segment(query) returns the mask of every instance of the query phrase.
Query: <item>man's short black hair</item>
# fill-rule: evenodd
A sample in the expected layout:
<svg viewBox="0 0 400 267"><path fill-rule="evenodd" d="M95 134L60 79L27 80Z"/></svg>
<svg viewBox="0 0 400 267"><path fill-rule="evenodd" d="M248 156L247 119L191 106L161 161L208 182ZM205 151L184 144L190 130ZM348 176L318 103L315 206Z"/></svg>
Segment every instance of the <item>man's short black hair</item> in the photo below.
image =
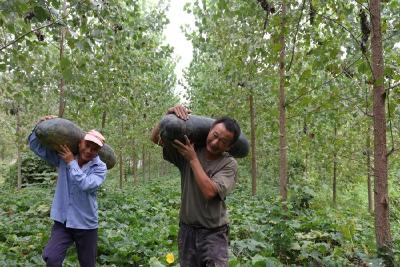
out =
<svg viewBox="0 0 400 267"><path fill-rule="evenodd" d="M230 145L232 145L238 140L241 133L241 130L239 125L236 120L231 118L227 116L222 116L224 117L217 118L213 123L211 128L213 128L216 124L223 123L225 127L229 132L233 133L233 139Z"/></svg>

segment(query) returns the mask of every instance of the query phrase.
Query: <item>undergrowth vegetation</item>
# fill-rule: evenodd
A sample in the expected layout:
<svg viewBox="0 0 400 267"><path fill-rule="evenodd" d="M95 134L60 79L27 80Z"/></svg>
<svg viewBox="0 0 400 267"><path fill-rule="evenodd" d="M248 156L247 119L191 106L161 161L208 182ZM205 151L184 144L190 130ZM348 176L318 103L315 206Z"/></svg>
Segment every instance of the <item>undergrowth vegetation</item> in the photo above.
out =
<svg viewBox="0 0 400 267"><path fill-rule="evenodd" d="M275 189L265 183L260 185L258 196L251 197L249 183L243 180L227 200L231 223L230 228L230 266L383 266L382 262L375 257L374 229L373 216L368 213L364 203L360 198L361 192L344 195L340 206L336 208L329 208L328 192L323 187L318 192L307 186L291 188L290 200L286 209L282 208ZM97 261L99 266L177 266L179 262L177 248L178 216L180 204L179 181L177 173L163 178L142 182L134 186L128 186L123 190L116 189L117 179L111 175L98 193L100 223ZM0 266L42 266L41 253L48 239L52 222L49 218L52 196L54 188L50 186L33 186L17 191L6 189L1 189L2 200L0 204ZM393 208L392 227L396 259L399 260L399 212ZM76 266L78 260L72 246L64 263L65 266ZM165 260L168 253L174 254L174 262L170 264Z"/></svg>

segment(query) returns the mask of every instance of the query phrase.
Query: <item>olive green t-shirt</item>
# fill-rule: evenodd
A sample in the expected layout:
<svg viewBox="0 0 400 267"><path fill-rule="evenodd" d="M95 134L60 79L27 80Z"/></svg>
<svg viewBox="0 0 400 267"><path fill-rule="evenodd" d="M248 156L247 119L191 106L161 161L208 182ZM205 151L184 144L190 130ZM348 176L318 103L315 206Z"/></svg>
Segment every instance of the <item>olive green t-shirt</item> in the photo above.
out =
<svg viewBox="0 0 400 267"><path fill-rule="evenodd" d="M214 198L209 200L205 199L195 180L193 172L188 161L175 149L166 145L163 149L164 159L172 163L179 168L181 175L181 197L180 220L184 223L189 225L200 226L208 228L215 228L224 225L228 223L227 209L224 201L226 197L233 189L235 185L237 177L237 163L235 159L227 153L223 153L220 158L213 160L207 160L205 156L205 148L203 147L196 150L199 160L205 172L212 181L214 181L217 187L218 193Z"/></svg>

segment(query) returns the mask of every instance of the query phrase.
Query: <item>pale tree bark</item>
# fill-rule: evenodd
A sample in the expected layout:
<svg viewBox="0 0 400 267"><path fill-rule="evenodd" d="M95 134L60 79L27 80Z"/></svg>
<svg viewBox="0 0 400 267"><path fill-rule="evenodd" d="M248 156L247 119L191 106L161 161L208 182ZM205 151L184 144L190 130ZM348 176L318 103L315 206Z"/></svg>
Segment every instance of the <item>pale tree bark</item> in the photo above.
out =
<svg viewBox="0 0 400 267"><path fill-rule="evenodd" d="M338 161L336 147L334 147L333 158L333 172L332 191L332 197L333 207L335 207L336 209L337 201L337 167ZM334 131L334 137L336 141L337 135L337 128L335 124Z"/></svg>
<svg viewBox="0 0 400 267"><path fill-rule="evenodd" d="M371 0L369 4L372 29L371 44L373 79L373 105L374 145L374 185L375 190L374 194L375 214L375 231L378 253L385 261L386 266L394 266L394 260L392 248L392 241L390 229L389 210L388 177L388 161L386 137L385 99L386 96L384 86L384 66L382 42L381 27L381 14L380 0Z"/></svg>
<svg viewBox="0 0 400 267"><path fill-rule="evenodd" d="M145 149L145 145L143 143L142 148L142 173L143 181L145 181L145 166L146 168L145 161L145 157L146 153Z"/></svg>
<svg viewBox="0 0 400 267"><path fill-rule="evenodd" d="M256 138L255 134L256 130L255 121L255 109L254 104L253 93L251 90L249 97L250 116L251 124L251 165L252 185L252 195L254 196L256 195L257 187L257 174L256 153Z"/></svg>
<svg viewBox="0 0 400 267"><path fill-rule="evenodd" d="M59 111L58 115L61 119L63 117L65 110L65 101L66 103L65 94L65 82L63 78L63 77L60 78L59 89L59 94L60 92L59 99ZM64 56L64 42L67 29L64 25L60 30L60 62L61 62ZM67 16L66 15L66 1L64 1L63 4L63 17Z"/></svg>
<svg viewBox="0 0 400 267"><path fill-rule="evenodd" d="M125 166L123 170L123 174L125 183L127 183L128 179L127 181L128 172L130 164L130 159L126 159Z"/></svg>
<svg viewBox="0 0 400 267"><path fill-rule="evenodd" d="M132 146L131 159L132 157L131 165L132 181L134 185L136 182L137 168L136 151L135 144L135 140L132 140Z"/></svg>
<svg viewBox="0 0 400 267"><path fill-rule="evenodd" d="M123 148L122 144L120 144L119 151L119 182L120 180L119 186L121 190L122 188L124 176L124 170L123 153ZM121 136L124 136L124 123L123 119L121 119L120 132Z"/></svg>
<svg viewBox="0 0 400 267"><path fill-rule="evenodd" d="M122 189L123 187L123 161L122 152L122 148L120 148L119 151L119 156L118 154L119 160L119 188Z"/></svg>
<svg viewBox="0 0 400 267"><path fill-rule="evenodd" d="M148 175L146 176L148 176L148 180L152 179L151 178L151 154L149 150L147 154L148 159L147 163L148 171L147 170Z"/></svg>
<svg viewBox="0 0 400 267"><path fill-rule="evenodd" d="M19 105L17 105L16 110L16 133L17 153L17 188L18 190L22 188L22 167L21 148L21 124L20 113L20 109Z"/></svg>
<svg viewBox="0 0 400 267"><path fill-rule="evenodd" d="M279 129L280 151L280 167L279 171L280 177L280 194L283 202L286 202L287 198L287 182L288 176L287 165L287 151L286 128L286 123L285 90L285 58L286 54L285 49L285 39L286 17L286 4L285 0L282 0L281 15L281 20L280 24L281 28L280 39L280 43L279 70L280 81L279 90Z"/></svg>
<svg viewBox="0 0 400 267"><path fill-rule="evenodd" d="M5 158L5 145L1 145L0 153L0 157L3 162Z"/></svg>

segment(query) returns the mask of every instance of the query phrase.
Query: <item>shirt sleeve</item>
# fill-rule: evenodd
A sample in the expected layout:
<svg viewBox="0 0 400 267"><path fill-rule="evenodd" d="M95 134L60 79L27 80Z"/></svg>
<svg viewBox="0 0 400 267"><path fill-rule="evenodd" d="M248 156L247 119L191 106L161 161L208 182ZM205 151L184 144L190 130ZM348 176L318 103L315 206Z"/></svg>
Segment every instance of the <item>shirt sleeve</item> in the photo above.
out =
<svg viewBox="0 0 400 267"><path fill-rule="evenodd" d="M59 165L60 161L60 157L58 156L57 152L51 149L47 148L41 144L39 139L37 137L34 130L33 130L31 134L29 135L28 140L29 146L32 151L38 156L44 160L49 164L52 166L56 167Z"/></svg>
<svg viewBox="0 0 400 267"><path fill-rule="evenodd" d="M183 167L185 160L184 158L175 148L168 144L164 144L163 149L163 158L173 164L180 169Z"/></svg>
<svg viewBox="0 0 400 267"><path fill-rule="evenodd" d="M82 191L89 192L95 191L104 181L106 176L107 169L105 164L97 164L92 166L93 170L92 170L90 175L86 175L79 166L76 160L72 160L68 165L68 170L72 179L78 186Z"/></svg>
<svg viewBox="0 0 400 267"><path fill-rule="evenodd" d="M218 195L220 196L221 200L224 200L229 193L234 189L236 183L237 175L237 163L234 159L228 163L220 170L211 177L211 180L215 183L217 187Z"/></svg>

